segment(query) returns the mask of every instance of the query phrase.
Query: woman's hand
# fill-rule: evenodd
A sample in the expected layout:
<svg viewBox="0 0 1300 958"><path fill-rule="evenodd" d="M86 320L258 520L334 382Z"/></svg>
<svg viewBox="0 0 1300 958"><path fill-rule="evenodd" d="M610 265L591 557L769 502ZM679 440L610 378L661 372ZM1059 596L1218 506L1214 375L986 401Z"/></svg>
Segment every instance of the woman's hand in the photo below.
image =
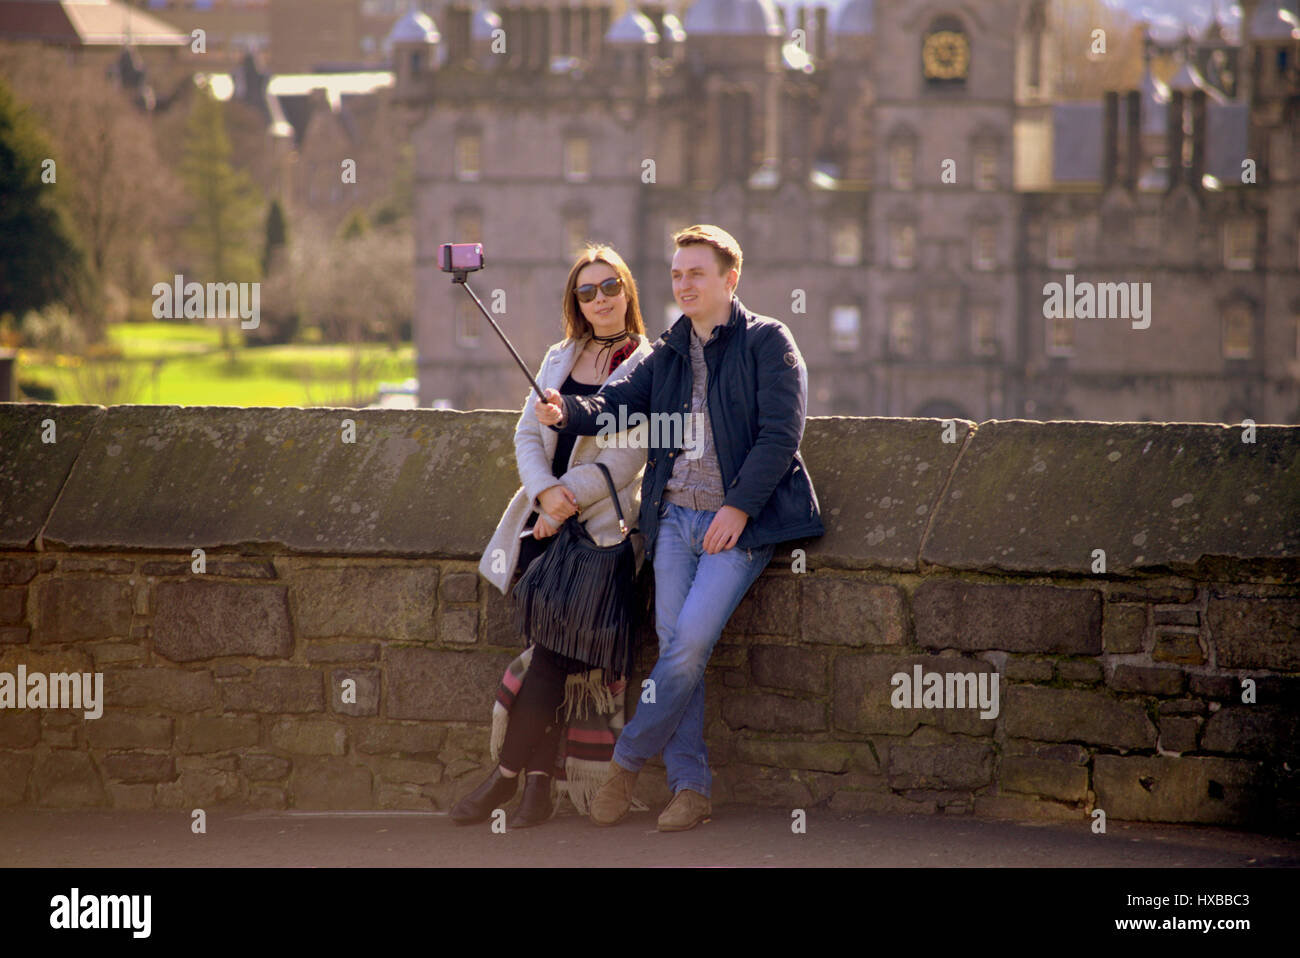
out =
<svg viewBox="0 0 1300 958"><path fill-rule="evenodd" d="M539 513L533 528L533 537L539 540L553 535L557 532L559 527L551 523L545 514Z"/></svg>
<svg viewBox="0 0 1300 958"><path fill-rule="evenodd" d="M544 490L538 497L538 501L541 507L549 516L562 522L579 511L577 500L573 493L562 484L556 484Z"/></svg>

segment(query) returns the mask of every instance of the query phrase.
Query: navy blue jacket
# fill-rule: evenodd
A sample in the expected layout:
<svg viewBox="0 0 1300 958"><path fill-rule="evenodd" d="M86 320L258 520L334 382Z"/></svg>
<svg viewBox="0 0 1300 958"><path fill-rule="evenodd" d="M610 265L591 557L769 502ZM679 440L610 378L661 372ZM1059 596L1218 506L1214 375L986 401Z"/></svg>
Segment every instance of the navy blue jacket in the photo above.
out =
<svg viewBox="0 0 1300 958"><path fill-rule="evenodd" d="M724 504L738 508L750 517L735 546L746 548L824 534L817 497L798 450L806 419L807 373L805 364L787 327L778 320L752 313L733 294L730 318L703 347L707 368L707 403L724 491ZM565 425L556 431L593 436L625 407L624 416L676 413L687 417L692 407L691 320L683 315L654 345L651 353L627 378L590 396L565 395ZM650 428L650 446L643 481L639 524L648 557L653 554L662 496L681 446L670 442L671 430Z"/></svg>

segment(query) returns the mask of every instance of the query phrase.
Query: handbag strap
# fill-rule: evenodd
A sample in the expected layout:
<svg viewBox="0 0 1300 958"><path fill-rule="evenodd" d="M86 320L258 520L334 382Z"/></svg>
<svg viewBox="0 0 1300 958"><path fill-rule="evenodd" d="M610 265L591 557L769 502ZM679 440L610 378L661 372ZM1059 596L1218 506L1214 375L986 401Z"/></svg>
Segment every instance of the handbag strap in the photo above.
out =
<svg viewBox="0 0 1300 958"><path fill-rule="evenodd" d="M595 465L601 470L609 489L616 513L618 517L620 531L625 539L628 534L628 530L617 492L610 473L607 467L602 463L596 461Z"/></svg>

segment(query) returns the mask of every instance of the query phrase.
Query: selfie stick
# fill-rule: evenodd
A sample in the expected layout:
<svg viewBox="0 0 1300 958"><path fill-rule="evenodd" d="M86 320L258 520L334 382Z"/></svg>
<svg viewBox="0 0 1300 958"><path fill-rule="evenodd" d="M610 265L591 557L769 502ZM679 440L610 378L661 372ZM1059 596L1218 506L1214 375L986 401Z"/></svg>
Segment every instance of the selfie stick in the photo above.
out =
<svg viewBox="0 0 1300 958"><path fill-rule="evenodd" d="M539 399L544 398L544 393L504 333L496 323L467 283L468 270L454 270L452 283L462 285L506 346L536 392Z"/></svg>

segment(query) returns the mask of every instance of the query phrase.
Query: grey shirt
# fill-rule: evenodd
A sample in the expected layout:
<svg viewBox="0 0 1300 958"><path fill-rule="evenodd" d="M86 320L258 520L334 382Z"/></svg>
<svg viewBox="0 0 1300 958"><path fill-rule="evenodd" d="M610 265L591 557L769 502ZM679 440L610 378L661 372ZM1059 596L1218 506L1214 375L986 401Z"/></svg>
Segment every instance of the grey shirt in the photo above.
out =
<svg viewBox="0 0 1300 958"><path fill-rule="evenodd" d="M690 421L683 424L684 449L674 456L673 468L662 498L683 507L703 511L717 511L723 505L725 494L709 414L707 399L707 366L703 350L704 344L692 327L690 335L690 348L692 372L692 415ZM709 341L717 335L720 326L714 328ZM697 449L701 452L696 458L689 458Z"/></svg>

